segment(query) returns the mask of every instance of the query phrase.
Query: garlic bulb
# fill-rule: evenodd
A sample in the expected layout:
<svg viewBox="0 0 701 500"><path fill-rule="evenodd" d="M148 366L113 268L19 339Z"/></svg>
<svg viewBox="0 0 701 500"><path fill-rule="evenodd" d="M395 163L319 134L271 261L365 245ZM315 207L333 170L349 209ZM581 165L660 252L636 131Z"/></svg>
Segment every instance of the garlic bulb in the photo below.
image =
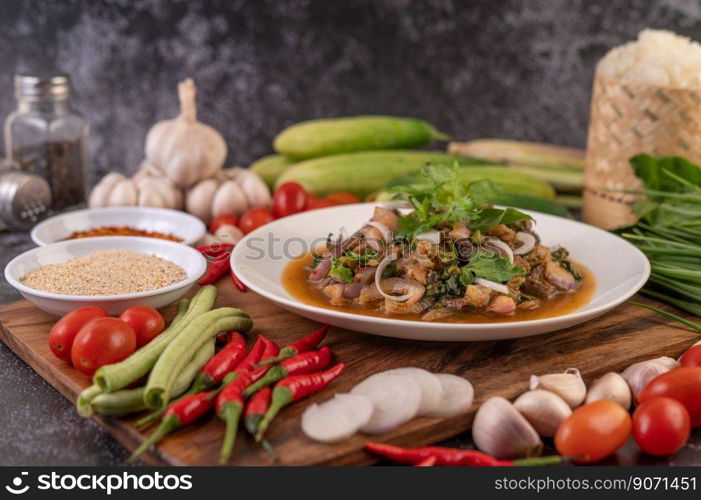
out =
<svg viewBox="0 0 701 500"><path fill-rule="evenodd" d="M108 173L95 187L89 196L89 204L90 208L113 206L138 206L161 207L175 209L182 209L183 197L182 192L167 179L163 177L154 177L149 170L143 168L130 180L117 172Z"/></svg>
<svg viewBox="0 0 701 500"><path fill-rule="evenodd" d="M602 400L614 402L620 405L627 410L631 407L631 391L629 386L625 379L619 374L614 372L610 372L593 382L589 388L585 403L590 403L595 401Z"/></svg>
<svg viewBox="0 0 701 500"><path fill-rule="evenodd" d="M147 134L145 149L146 159L156 167L177 186L189 187L201 180L211 177L222 167L227 155L227 146L222 136L214 128L197 121L195 100L196 88L191 78L177 84L180 103L180 113L175 119L162 121L154 125Z"/></svg>
<svg viewBox="0 0 701 500"><path fill-rule="evenodd" d="M240 215L249 208L249 201L246 195L235 181L228 180L219 186L212 199L211 206L211 217L217 217L226 214Z"/></svg>
<svg viewBox="0 0 701 500"><path fill-rule="evenodd" d="M560 397L554 393L549 391L537 389L523 393L514 401L513 405L526 419L533 427L540 436L549 437L553 437L562 421L571 415L572 411L566 402Z"/></svg>
<svg viewBox="0 0 701 500"><path fill-rule="evenodd" d="M180 188L176 186L167 178L160 176L154 176L148 168L144 166L144 162L141 170L134 175L133 179L139 189L140 199L143 191L154 191L162 201L161 204L145 203L138 202L140 206L157 206L179 210L183 208L183 194Z"/></svg>
<svg viewBox="0 0 701 500"><path fill-rule="evenodd" d="M518 458L536 456L542 451L543 445L537 433L528 421L516 409L509 401L502 397L492 397L483 403L478 410L473 421L472 433L474 442L481 451L499 458Z"/></svg>
<svg viewBox="0 0 701 500"><path fill-rule="evenodd" d="M670 357L666 356L659 357L649 360L649 362L653 362L661 365L665 367L669 370L672 370L679 367L680 365L678 361Z"/></svg>
<svg viewBox="0 0 701 500"><path fill-rule="evenodd" d="M134 183L131 179L125 179L117 182L113 187L108 198L108 206L136 206L138 201L138 192Z"/></svg>
<svg viewBox="0 0 701 500"><path fill-rule="evenodd" d="M206 222L215 217L226 214L240 215L250 208L270 207L272 203L272 196L267 186L257 174L241 168L236 167L220 171L215 177L201 181L193 186L186 194L186 210Z"/></svg>
<svg viewBox="0 0 701 500"><path fill-rule="evenodd" d="M88 202L88 207L93 208L104 207L109 206L109 200L111 192L117 183L126 179L122 174L115 172L111 172L104 176L92 190Z"/></svg>
<svg viewBox="0 0 701 500"><path fill-rule="evenodd" d="M623 371L622 376L628 384L636 400L640 392L656 377L671 370L665 364L652 360L636 363L630 366Z"/></svg>
<svg viewBox="0 0 701 500"><path fill-rule="evenodd" d="M252 207L261 207L268 208L272 206L272 199L269 188L259 175L249 170L242 170L236 178L235 180L247 197Z"/></svg>
<svg viewBox="0 0 701 500"><path fill-rule="evenodd" d="M530 387L531 391L540 388L547 390L556 394L562 398L571 408L575 408L582 404L586 396L586 387L578 369L574 368L569 368L563 373L550 374L539 376L531 376Z"/></svg>

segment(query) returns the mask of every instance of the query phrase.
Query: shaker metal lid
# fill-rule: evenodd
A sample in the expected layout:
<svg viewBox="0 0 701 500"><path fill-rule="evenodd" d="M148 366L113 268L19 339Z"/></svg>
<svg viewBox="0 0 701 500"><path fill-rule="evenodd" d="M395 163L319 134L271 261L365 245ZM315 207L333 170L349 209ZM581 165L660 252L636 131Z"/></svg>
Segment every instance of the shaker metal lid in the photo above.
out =
<svg viewBox="0 0 701 500"><path fill-rule="evenodd" d="M15 88L15 97L18 99L67 99L70 95L70 89L71 87L70 78L67 74L57 71L52 71L42 70L40 71L29 71L16 74L14 78Z"/></svg>
<svg viewBox="0 0 701 500"><path fill-rule="evenodd" d="M42 177L19 171L7 171L0 174L0 218L10 226L23 229L31 227L44 217L51 206L52 199L50 186Z"/></svg>

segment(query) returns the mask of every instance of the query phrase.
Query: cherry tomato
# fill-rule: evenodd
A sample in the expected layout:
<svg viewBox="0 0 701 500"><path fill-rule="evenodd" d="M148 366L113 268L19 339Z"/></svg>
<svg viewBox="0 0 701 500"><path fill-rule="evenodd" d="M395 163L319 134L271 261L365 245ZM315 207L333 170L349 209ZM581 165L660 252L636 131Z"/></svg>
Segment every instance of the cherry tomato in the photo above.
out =
<svg viewBox="0 0 701 500"><path fill-rule="evenodd" d="M143 306L137 306L126 309L118 318L132 327L136 335L137 349L147 344L163 331L165 327L165 323L164 319L159 312L154 309Z"/></svg>
<svg viewBox="0 0 701 500"><path fill-rule="evenodd" d="M132 354L136 348L136 335L132 327L118 318L106 317L91 320L84 325L76 336L71 350L73 366L84 375L91 376L101 366L118 362Z"/></svg>
<svg viewBox="0 0 701 500"><path fill-rule="evenodd" d="M343 192L339 192L335 193L331 193L324 198L330 201L337 205L360 203L358 197L351 193Z"/></svg>
<svg viewBox="0 0 701 500"><path fill-rule="evenodd" d="M295 182L287 182L278 187L275 192L273 198L273 214L277 217L283 217L304 211L307 201L307 193L301 185Z"/></svg>
<svg viewBox="0 0 701 500"><path fill-rule="evenodd" d="M656 456L664 456L672 454L678 450L687 442L690 432L690 419L686 408L676 400L662 396L649 399L638 406L633 415L633 435L637 444L645 453Z"/></svg>
<svg viewBox="0 0 701 500"><path fill-rule="evenodd" d="M239 228L246 234L274 220L275 218L271 210L264 208L253 208L244 213L241 218L239 225Z"/></svg>
<svg viewBox="0 0 701 500"><path fill-rule="evenodd" d="M701 345L695 345L686 351L681 357L679 361L682 366L692 366L701 367Z"/></svg>
<svg viewBox="0 0 701 500"><path fill-rule="evenodd" d="M332 201L325 198L321 198L315 200L308 205L307 206L307 210L312 210L329 207L336 206L336 204L332 202Z"/></svg>
<svg viewBox="0 0 701 500"><path fill-rule="evenodd" d="M701 426L701 367L694 367L689 366L677 368L662 374L651 381L638 396L638 400L640 404L656 396L665 396L676 400L681 403L685 407L689 414L692 428Z"/></svg>
<svg viewBox="0 0 701 500"><path fill-rule="evenodd" d="M231 214L225 214L217 217L213 219L210 223L209 228L211 233L214 234L220 226L224 225L228 225L237 226L239 222L239 218L235 215Z"/></svg>
<svg viewBox="0 0 701 500"><path fill-rule="evenodd" d="M62 317L52 328L49 335L49 346L54 355L60 359L67 362L71 363L71 349L75 338L79 331L89 320L102 317L106 317L109 315L103 308L95 306L90 306L77 309Z"/></svg>
<svg viewBox="0 0 701 500"><path fill-rule="evenodd" d="M555 436L555 446L560 455L571 457L584 457L576 461L582 463L591 463L596 462L612 454L625 443L631 432L631 418L627 411L619 405L610 401L600 400L585 405L575 410L559 427Z"/></svg>

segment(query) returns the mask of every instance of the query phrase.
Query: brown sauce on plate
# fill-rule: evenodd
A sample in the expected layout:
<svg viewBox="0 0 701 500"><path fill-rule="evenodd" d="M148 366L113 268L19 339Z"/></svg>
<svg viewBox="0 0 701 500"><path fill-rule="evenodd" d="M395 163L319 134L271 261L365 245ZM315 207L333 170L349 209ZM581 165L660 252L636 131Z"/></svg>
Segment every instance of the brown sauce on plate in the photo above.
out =
<svg viewBox="0 0 701 500"><path fill-rule="evenodd" d="M581 287L574 292L567 294L559 294L547 301L543 301L537 310L517 310L514 315L505 316L483 313L456 312L453 316L436 322L463 323L483 323L506 322L534 320L565 315L573 312L589 303L596 288L596 281L592 273L585 267L580 264L575 264L582 277ZM337 311L369 316L418 321L429 323L433 322L421 320L420 315L414 314L386 316L380 309L351 304L339 306L329 304L328 299L321 291L310 286L307 281L308 272L304 269L311 263L312 256L309 254L303 257L291 260L285 267L281 276L281 282L283 286L292 297L305 304Z"/></svg>

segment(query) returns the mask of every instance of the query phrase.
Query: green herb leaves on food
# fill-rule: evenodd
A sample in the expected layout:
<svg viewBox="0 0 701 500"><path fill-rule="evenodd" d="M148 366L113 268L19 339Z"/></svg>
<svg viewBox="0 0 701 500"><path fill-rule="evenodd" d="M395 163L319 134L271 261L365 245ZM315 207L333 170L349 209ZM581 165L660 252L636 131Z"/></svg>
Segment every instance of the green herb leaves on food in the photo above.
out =
<svg viewBox="0 0 701 500"><path fill-rule="evenodd" d="M348 267L346 267L338 257L332 257L332 265L330 270L329 275L335 278L342 283L350 283L353 279L354 275L353 270Z"/></svg>
<svg viewBox="0 0 701 500"><path fill-rule="evenodd" d="M500 192L500 187L487 179L466 183L460 180L458 166L433 166L427 165L421 171L427 183L421 187L415 188L409 187L397 188L397 192L408 198L414 209L412 213L399 217L396 238L413 241L416 235L444 224L449 224L460 221L472 229L486 230L499 224L508 224L519 221L531 219L531 217L517 210L510 208L505 210L494 208L483 208L487 201Z"/></svg>
<svg viewBox="0 0 701 500"><path fill-rule="evenodd" d="M492 253L479 253L467 264L461 268L460 282L466 286L474 282L476 277L500 283L505 283L518 276L525 275L525 270L520 266L512 265L508 258L503 256L498 256Z"/></svg>

